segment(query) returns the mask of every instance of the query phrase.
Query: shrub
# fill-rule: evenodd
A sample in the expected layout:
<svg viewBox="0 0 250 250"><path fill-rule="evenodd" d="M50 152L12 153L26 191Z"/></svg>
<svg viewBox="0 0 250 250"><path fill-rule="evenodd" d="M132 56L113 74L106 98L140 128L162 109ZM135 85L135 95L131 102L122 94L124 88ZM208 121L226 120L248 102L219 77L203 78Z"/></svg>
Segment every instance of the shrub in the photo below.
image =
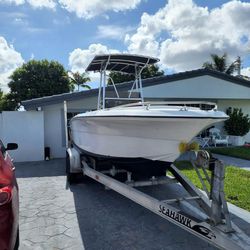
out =
<svg viewBox="0 0 250 250"><path fill-rule="evenodd" d="M230 108L232 107L228 108L226 112L229 117L229 119L225 121L225 123L224 127L226 131L229 135L239 136L243 136L247 134L249 132L250 128L250 119L247 113L245 116L242 111L242 109L236 108Z"/></svg>

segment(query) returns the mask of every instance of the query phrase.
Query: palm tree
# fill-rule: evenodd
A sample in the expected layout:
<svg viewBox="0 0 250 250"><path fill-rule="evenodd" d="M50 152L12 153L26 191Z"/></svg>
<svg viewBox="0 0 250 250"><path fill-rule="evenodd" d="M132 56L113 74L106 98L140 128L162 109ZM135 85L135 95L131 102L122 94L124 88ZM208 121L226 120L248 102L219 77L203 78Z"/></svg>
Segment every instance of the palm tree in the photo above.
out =
<svg viewBox="0 0 250 250"><path fill-rule="evenodd" d="M221 56L215 54L211 54L212 62L206 62L203 64L203 68L211 69L214 70L218 71L231 75L236 71L237 71L239 75L241 64L241 58L239 57L233 62L232 63L228 65L227 58L227 54L225 53Z"/></svg>
<svg viewBox="0 0 250 250"><path fill-rule="evenodd" d="M80 86L84 88L90 89L92 88L88 85L84 83L91 81L90 80L90 79L87 75L86 73L82 73L82 74L78 72L71 72L70 70L69 75L70 81L74 84L78 86L78 91L79 93Z"/></svg>

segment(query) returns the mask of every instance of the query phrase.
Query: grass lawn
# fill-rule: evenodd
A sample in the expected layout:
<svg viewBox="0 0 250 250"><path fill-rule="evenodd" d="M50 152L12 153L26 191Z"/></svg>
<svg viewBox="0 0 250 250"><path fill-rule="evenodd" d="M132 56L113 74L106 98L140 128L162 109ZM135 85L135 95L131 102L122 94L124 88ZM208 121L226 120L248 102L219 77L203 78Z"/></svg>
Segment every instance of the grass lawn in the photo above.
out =
<svg viewBox="0 0 250 250"><path fill-rule="evenodd" d="M227 166L226 168L225 185L225 189L224 189L227 201L250 212L250 171L231 166ZM186 162L178 162L174 164L179 168L177 169L181 170L198 188L202 188L202 186L195 171L190 163Z"/></svg>
<svg viewBox="0 0 250 250"><path fill-rule="evenodd" d="M212 152L210 153L215 153L225 155L243 159L250 160L250 147L243 146L239 146L237 147L233 147L213 148L209 148L209 150L208 151Z"/></svg>

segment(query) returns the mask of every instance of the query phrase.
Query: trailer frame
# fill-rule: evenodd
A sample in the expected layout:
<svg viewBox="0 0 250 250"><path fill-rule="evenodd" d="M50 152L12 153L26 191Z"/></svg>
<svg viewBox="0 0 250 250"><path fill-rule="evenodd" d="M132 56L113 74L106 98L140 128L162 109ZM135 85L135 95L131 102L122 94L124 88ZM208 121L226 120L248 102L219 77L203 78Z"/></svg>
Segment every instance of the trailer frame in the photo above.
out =
<svg viewBox="0 0 250 250"><path fill-rule="evenodd" d="M211 190L207 189L203 192L199 189L185 176L181 172L173 163L168 169L172 174L158 177L152 176L150 179L141 181L133 181L131 178L131 173L124 169L118 169L113 165L107 170L96 170L96 162L95 158L87 156L74 147L67 148L68 160L67 174L70 182L74 182L71 175L79 172L104 185L106 189L111 189L128 198L174 224L194 235L208 242L212 245L220 249L234 250L239 249L250 249L250 238L231 221L230 215L225 197L224 190L225 167L223 163L217 159L213 159L212 164L208 158L209 154L205 151L194 152L190 152L190 161L198 174L201 178L200 170L205 173L205 181L203 177L200 183L210 182ZM140 191L135 187L153 185L170 184L173 183L179 183L187 192L190 196L181 197L165 200L159 200ZM120 181L115 178L118 173L124 173L127 177L125 182ZM212 172L211 179L207 172L209 168Z"/></svg>

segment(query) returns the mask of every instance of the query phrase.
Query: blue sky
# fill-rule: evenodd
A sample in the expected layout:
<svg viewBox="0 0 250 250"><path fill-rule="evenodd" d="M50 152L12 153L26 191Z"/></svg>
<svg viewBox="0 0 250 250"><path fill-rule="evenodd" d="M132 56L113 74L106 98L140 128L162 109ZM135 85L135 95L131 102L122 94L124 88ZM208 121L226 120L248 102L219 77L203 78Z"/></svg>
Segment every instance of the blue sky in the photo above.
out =
<svg viewBox="0 0 250 250"><path fill-rule="evenodd" d="M98 26L105 25L131 26L131 29L135 29L140 21L140 18L143 12L154 13L166 3L162 0L152 1L143 1L136 9L128 11L116 13L112 11L108 11L102 15L87 20L82 18L78 18L75 13L70 13L60 7L54 11L46 8L40 9L34 9L28 4L21 5L5 4L0 1L0 35L4 37L10 43L14 45L15 49L21 53L25 61L29 60L33 56L37 59L47 59L60 61L68 68L68 57L70 52L77 48L86 48L93 43L102 43L111 48L122 50L126 50L126 48L120 40L111 39L103 37L98 37Z"/></svg>
<svg viewBox="0 0 250 250"><path fill-rule="evenodd" d="M172 0L168 1L160 0L112 0L108 1L98 0L0 0L0 78L1 88L7 91L8 76L19 66L32 58L39 59L57 60L64 65L67 70L82 71L95 54L102 53L125 52L155 56L161 59L161 67L167 72L177 72L199 68L204 61L208 60L211 53L221 54L227 52L232 61L239 55L243 58L243 73L250 75L250 5L249 1L232 1Z"/></svg>

